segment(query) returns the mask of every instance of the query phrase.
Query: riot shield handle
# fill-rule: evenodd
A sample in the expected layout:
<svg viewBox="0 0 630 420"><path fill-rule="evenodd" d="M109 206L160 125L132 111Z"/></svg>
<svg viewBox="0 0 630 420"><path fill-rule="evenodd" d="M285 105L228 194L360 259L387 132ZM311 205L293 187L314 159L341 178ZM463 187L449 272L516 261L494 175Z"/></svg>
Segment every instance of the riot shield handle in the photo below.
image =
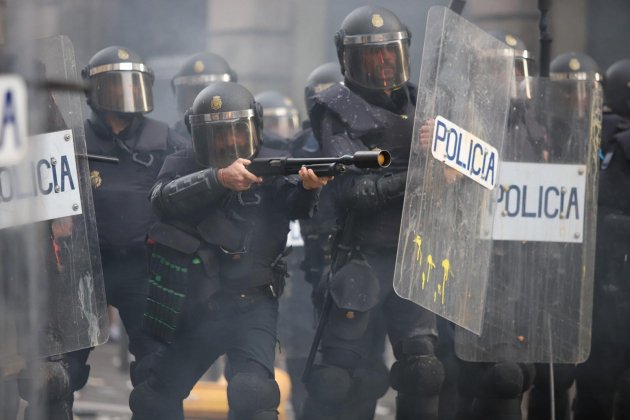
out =
<svg viewBox="0 0 630 420"><path fill-rule="evenodd" d="M551 44L552 40L548 25L548 13L551 8L551 0L538 0L538 8L540 12L539 26L540 36L540 64L539 73L540 77L549 77L551 54Z"/></svg>

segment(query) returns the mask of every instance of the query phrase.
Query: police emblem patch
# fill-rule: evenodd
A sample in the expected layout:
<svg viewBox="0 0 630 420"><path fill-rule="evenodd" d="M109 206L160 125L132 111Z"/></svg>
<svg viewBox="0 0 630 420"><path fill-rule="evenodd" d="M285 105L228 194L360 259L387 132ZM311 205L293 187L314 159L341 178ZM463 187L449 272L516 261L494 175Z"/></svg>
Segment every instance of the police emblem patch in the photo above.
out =
<svg viewBox="0 0 630 420"><path fill-rule="evenodd" d="M384 22L382 16L379 14L373 14L372 17L371 21L373 26L379 28L383 26Z"/></svg>
<svg viewBox="0 0 630 420"><path fill-rule="evenodd" d="M94 170L90 172L90 178L91 184L93 188L98 188L100 187L102 183L102 179L100 175L100 171Z"/></svg>
<svg viewBox="0 0 630 420"><path fill-rule="evenodd" d="M383 17L377 13L374 13L372 16L372 26L376 27L374 28L380 28L382 25L383 27Z"/></svg>
<svg viewBox="0 0 630 420"><path fill-rule="evenodd" d="M211 107L213 110L217 110L221 109L222 105L222 101L220 96L213 96L211 102Z"/></svg>
<svg viewBox="0 0 630 420"><path fill-rule="evenodd" d="M569 62L569 66L571 70L576 71L577 71L581 68L581 64L579 60L576 58L572 58Z"/></svg>
<svg viewBox="0 0 630 420"><path fill-rule="evenodd" d="M516 46L518 42L514 36L510 35L506 35L505 39L505 43L508 45L512 47Z"/></svg>
<svg viewBox="0 0 630 420"><path fill-rule="evenodd" d="M197 60L194 64L193 69L196 73L200 73L204 71L205 67L203 62L201 60Z"/></svg>
<svg viewBox="0 0 630 420"><path fill-rule="evenodd" d="M121 60L125 60L129 58L129 54L126 50L122 49L119 49L118 52L118 56Z"/></svg>

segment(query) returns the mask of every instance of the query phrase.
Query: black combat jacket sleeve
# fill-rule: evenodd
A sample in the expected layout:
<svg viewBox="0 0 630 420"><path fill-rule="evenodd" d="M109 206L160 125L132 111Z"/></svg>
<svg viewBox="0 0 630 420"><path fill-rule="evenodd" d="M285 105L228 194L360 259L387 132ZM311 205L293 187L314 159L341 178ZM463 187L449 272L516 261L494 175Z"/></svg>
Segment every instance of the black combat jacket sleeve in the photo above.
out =
<svg viewBox="0 0 630 420"><path fill-rule="evenodd" d="M335 178L331 186L334 191L335 203L344 210L369 211L381 208L395 199L400 199L404 196L406 177L406 171L393 174L382 170L370 173L349 167L347 172ZM360 150L369 150L359 139L354 139L348 135L342 122L332 113L327 113L321 121L321 137L324 154L328 156L340 156L346 154L352 154Z"/></svg>
<svg viewBox="0 0 630 420"><path fill-rule="evenodd" d="M316 213L319 200L320 189L306 190L297 176L290 177L276 177L274 180L274 191L275 189L274 199L279 200L285 200L288 215L291 220L300 219L309 219Z"/></svg>
<svg viewBox="0 0 630 420"><path fill-rule="evenodd" d="M163 220L171 219L180 220L196 215L223 199L229 191L219 183L216 168L201 169L195 162L190 149L185 149L168 157L165 162L151 191L150 198L154 212Z"/></svg>

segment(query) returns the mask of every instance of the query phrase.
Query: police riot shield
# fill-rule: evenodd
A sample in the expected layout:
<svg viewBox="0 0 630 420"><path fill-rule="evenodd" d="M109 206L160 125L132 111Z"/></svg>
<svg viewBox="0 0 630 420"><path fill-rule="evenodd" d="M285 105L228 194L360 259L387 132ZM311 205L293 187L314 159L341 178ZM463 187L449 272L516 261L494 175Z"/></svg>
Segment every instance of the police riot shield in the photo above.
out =
<svg viewBox="0 0 630 420"><path fill-rule="evenodd" d="M394 280L394 288L397 294L475 333L481 330L492 244L481 232L483 212L498 195L497 182L509 107L509 97L514 80L513 52L505 45L450 10L434 6L428 15L411 152ZM421 145L421 132L428 127L431 131L431 143L427 151Z"/></svg>
<svg viewBox="0 0 630 420"><path fill-rule="evenodd" d="M517 87L517 96L512 100L507 128L508 134L501 161L496 200L487 207L484 230L491 233L492 251L482 335L478 336L458 328L455 337L457 355L466 361L495 361L577 363L585 361L590 351L598 171L598 150L601 126L602 88L597 81L575 80L553 81L541 78L529 78L521 81Z"/></svg>
<svg viewBox="0 0 630 420"><path fill-rule="evenodd" d="M0 333L3 338L0 345L0 366L20 360L30 363L31 358L53 355L101 344L107 339L107 314L83 128L82 108L83 92L75 86L78 82L73 47L68 38L56 37L35 42L28 57L29 73L19 77L28 87L23 97L10 85L2 86L2 144L29 144L23 157L5 160L0 167L0 253L2 260L1 278ZM12 342L5 341L6 336L15 338Z"/></svg>

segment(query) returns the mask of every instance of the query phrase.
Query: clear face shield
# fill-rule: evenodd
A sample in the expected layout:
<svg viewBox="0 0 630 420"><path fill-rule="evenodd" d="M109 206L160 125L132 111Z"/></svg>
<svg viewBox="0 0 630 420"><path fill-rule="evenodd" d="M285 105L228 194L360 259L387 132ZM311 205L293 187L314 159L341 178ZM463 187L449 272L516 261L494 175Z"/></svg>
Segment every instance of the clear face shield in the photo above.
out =
<svg viewBox="0 0 630 420"><path fill-rule="evenodd" d="M563 97L567 103L572 105L567 107L567 113L566 117L571 119L576 118L581 119L586 117L590 109L589 105L592 101L592 85L593 81L601 83L602 79L601 75L597 72L568 72L564 73L550 73L550 79L554 82L554 86L559 92L559 96Z"/></svg>
<svg viewBox="0 0 630 420"><path fill-rule="evenodd" d="M152 93L153 75L147 67L141 64L127 63L118 63L96 67L90 70L90 77L92 84L90 95L90 103L96 109L121 113L147 113L153 110L153 97Z"/></svg>
<svg viewBox="0 0 630 420"><path fill-rule="evenodd" d="M532 77L535 76L535 71L532 58L531 59L528 51L515 51L514 65L515 73L515 82L510 96L515 99L527 100L531 100L533 96L532 87Z"/></svg>
<svg viewBox="0 0 630 420"><path fill-rule="evenodd" d="M350 36L344 37L344 49L343 58L346 78L364 88L378 90L386 90L398 87L405 83L409 78L409 63L408 42L406 32L396 32L398 33L385 34Z"/></svg>
<svg viewBox="0 0 630 420"><path fill-rule="evenodd" d="M272 132L283 138L290 139L295 135L300 128L299 115L297 109L283 108L265 108L264 110L263 125L264 129Z"/></svg>
<svg viewBox="0 0 630 420"><path fill-rule="evenodd" d="M228 112L212 114L194 115L190 116L193 150L198 161L202 166L218 168L227 167L239 158L250 159L255 155L260 144L260 135L256 127L253 109L244 111Z"/></svg>

